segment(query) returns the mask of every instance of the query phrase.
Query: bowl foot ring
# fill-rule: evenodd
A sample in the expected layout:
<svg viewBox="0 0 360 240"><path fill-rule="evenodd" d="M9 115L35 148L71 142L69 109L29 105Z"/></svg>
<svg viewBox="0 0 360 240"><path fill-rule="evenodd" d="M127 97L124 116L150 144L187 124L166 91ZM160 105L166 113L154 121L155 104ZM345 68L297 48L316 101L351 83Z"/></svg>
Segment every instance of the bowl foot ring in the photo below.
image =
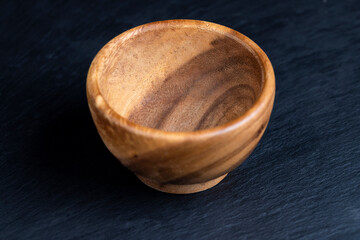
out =
<svg viewBox="0 0 360 240"><path fill-rule="evenodd" d="M168 193L177 194L187 194L199 192L203 191L215 186L216 185L225 178L227 174L225 174L215 179L202 183L195 184L181 185L172 184L160 183L150 179L137 175L137 176L141 182L150 187L159 191Z"/></svg>

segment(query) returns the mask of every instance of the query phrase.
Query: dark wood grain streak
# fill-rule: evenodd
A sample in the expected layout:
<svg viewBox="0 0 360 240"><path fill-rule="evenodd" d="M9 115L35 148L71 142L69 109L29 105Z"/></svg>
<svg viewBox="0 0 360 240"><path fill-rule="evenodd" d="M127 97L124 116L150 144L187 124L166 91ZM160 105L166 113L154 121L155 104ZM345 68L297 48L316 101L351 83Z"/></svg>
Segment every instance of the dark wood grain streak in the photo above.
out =
<svg viewBox="0 0 360 240"><path fill-rule="evenodd" d="M174 115L178 117L192 115L192 123L194 127L187 130L197 130L209 128L223 124L236 118L243 114L252 104L256 99L261 89L258 85L262 82L262 78L260 74L254 74L256 68L260 69L259 64L249 51L243 47L239 48L240 44L234 40L229 38L218 38L210 43L212 48L204 52L200 53L177 69L163 81L161 85L147 94L141 104L137 107L129 114L128 119L132 121L146 126L164 130L171 129L177 131L181 131L186 130L181 126L166 126L166 121ZM201 109L196 111L182 110L181 106L189 97L194 99L192 104L196 104L200 105ZM237 100L248 98L246 92L247 88L251 93L251 103ZM204 109L205 101L210 101L215 102L208 110ZM243 91L239 88L236 92L237 86L248 86ZM215 117L219 121L209 121L210 117ZM150 110L157 107L157 111L155 114ZM174 114L175 111L184 111L180 114ZM216 107L222 101L222 108ZM223 88L223 93L215 93Z"/></svg>
<svg viewBox="0 0 360 240"><path fill-rule="evenodd" d="M239 146L231 152L226 154L215 161L209 164L202 167L201 169L187 173L187 174L167 182L167 183L174 184L182 184L188 182L190 178L191 179L200 175L204 172L206 172L210 170L211 169L218 168L219 166L224 164L228 160L241 153L244 147L252 144L260 138L264 132L267 125L267 123L263 123L260 127L250 139L246 142ZM218 175L213 178L218 177L224 174L225 173L229 172L238 166L243 162L239 161L227 168L222 172L218 173ZM241 159L245 160L252 151L246 155Z"/></svg>
<svg viewBox="0 0 360 240"><path fill-rule="evenodd" d="M254 90L250 85L246 84L239 84L228 89L221 95L216 99L214 100L212 104L206 111L203 115L197 126L196 126L194 130L205 129L212 126L211 124L216 116L214 116L217 111L217 108L219 108L219 105L225 105L226 107L221 110L223 114L216 122L213 126L217 126L221 123L221 119L225 118L227 112L232 112L232 109L236 107L240 102L244 102L240 100L250 100L250 104L249 104L243 108L243 113L253 104L256 99L256 94ZM250 96L244 94L243 96L244 90L248 90L251 94ZM231 118L225 119L228 121L235 119L237 117L236 115ZM205 123L210 122L207 124Z"/></svg>

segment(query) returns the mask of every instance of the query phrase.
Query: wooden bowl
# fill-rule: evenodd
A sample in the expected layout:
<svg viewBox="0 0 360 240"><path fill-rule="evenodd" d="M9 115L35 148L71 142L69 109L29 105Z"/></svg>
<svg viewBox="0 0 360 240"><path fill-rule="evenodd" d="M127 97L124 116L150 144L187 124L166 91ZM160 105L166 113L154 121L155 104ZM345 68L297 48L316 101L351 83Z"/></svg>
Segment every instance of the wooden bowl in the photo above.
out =
<svg viewBox="0 0 360 240"><path fill-rule="evenodd" d="M232 29L209 22L193 20L171 20L151 23L136 27L121 34L105 45L95 57L90 67L87 79L87 97L92 116L98 131L106 146L121 163L137 175L140 180L147 185L158 190L170 193L191 193L205 190L217 184L232 170L241 164L253 150L261 138L268 123L273 106L275 91L275 80L272 66L267 56L252 40Z"/></svg>

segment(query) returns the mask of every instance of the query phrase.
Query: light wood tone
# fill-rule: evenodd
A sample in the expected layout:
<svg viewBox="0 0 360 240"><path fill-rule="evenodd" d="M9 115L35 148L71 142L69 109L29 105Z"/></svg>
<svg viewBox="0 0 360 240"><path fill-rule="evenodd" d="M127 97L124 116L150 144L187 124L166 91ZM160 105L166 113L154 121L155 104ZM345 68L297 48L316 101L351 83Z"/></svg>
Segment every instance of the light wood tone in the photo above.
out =
<svg viewBox="0 0 360 240"><path fill-rule="evenodd" d="M170 20L146 24L127 31L116 37L103 47L92 62L87 79L87 96L91 113L99 133L107 147L121 163L132 171L146 184L161 191L176 193L188 193L201 191L213 186L222 180L223 176L241 164L253 150L262 136L269 120L273 105L275 92L275 80L272 66L265 53L247 37L229 28L209 22L190 20Z"/></svg>

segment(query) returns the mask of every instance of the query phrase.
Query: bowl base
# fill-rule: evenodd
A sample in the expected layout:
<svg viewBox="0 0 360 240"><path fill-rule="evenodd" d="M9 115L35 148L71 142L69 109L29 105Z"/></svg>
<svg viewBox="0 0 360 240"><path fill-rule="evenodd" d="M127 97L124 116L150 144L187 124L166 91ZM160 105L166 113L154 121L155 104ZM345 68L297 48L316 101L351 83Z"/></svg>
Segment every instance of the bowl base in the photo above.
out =
<svg viewBox="0 0 360 240"><path fill-rule="evenodd" d="M225 178L227 174L225 174L217 178L203 183L193 184L184 185L166 184L157 182L148 178L143 177L138 175L137 176L139 179L141 181L146 185L150 187L159 191L168 193L177 194L187 194L199 192L206 190L216 185Z"/></svg>

